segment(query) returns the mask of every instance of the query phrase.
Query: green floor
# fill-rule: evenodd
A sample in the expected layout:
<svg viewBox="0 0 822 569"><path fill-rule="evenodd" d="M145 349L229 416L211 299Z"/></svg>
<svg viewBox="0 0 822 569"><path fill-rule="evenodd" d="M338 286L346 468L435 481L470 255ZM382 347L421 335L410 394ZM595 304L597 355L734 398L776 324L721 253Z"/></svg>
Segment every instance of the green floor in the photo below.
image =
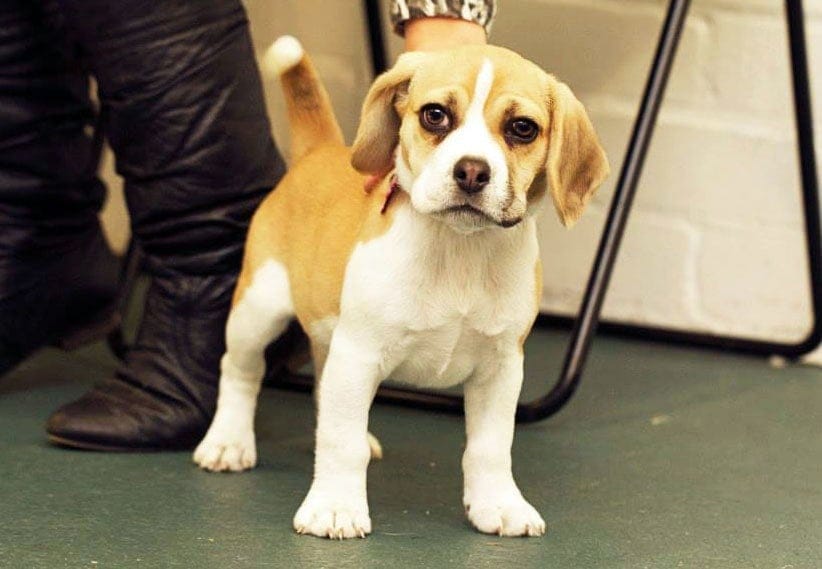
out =
<svg viewBox="0 0 822 569"><path fill-rule="evenodd" d="M369 469L369 485L374 534L366 540L341 543L294 535L289 521L308 486L311 472L312 410L308 396L268 389L262 395L258 425L260 466L249 474L221 475L198 471L187 454L113 455L64 451L46 445L41 426L51 410L109 372L114 364L101 345L70 354L46 350L0 381L0 568L148 567L219 568L245 567L320 568L406 567L709 568L818 569L822 560L822 369L806 367L771 368L761 360L604 338L597 341L579 394L561 414L540 424L518 429L513 460L520 486L550 525L545 538L506 539L476 534L462 517L459 462L463 436L462 419L379 405L372 412L372 426L386 447L386 458ZM539 333L527 346L530 395L555 374L563 347L562 336Z"/></svg>

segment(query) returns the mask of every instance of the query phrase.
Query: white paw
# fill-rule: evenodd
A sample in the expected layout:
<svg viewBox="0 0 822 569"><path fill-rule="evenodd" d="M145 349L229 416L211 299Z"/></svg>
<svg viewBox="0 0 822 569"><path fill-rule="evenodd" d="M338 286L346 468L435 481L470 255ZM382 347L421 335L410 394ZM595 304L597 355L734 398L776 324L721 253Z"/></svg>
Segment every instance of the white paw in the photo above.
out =
<svg viewBox="0 0 822 569"><path fill-rule="evenodd" d="M501 499L475 500L471 503L466 505L467 516L471 523L481 532L503 536L542 536L546 530L546 524L540 515L524 498L511 496Z"/></svg>
<svg viewBox="0 0 822 569"><path fill-rule="evenodd" d="M253 430L238 431L234 428L233 432L217 429L213 425L196 449L193 455L194 462L204 469L214 472L222 472L226 471L237 472L253 468L256 464L257 458L255 440Z"/></svg>
<svg viewBox="0 0 822 569"><path fill-rule="evenodd" d="M363 538L371 532L371 521L369 515L367 502L365 498L358 498L342 493L337 493L326 495L316 492L310 491L295 515L293 521L293 527L298 534L307 534L334 539Z"/></svg>

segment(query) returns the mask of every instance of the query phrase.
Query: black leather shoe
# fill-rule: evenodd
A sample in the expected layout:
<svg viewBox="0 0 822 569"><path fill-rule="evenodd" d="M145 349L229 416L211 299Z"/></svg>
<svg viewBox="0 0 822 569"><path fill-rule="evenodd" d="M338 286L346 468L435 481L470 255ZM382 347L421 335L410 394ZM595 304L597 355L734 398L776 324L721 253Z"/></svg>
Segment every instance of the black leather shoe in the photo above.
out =
<svg viewBox="0 0 822 569"><path fill-rule="evenodd" d="M147 293L144 313L135 344L128 352L125 360L113 377L99 384L81 398L58 409L48 421L47 430L50 441L61 445L92 450L133 451L185 449L193 446L204 434L215 409L219 371L219 361L224 351L224 327L236 278L224 275L204 276L179 275L154 278Z"/></svg>
<svg viewBox="0 0 822 569"><path fill-rule="evenodd" d="M128 352L125 361L112 377L99 384L81 398L58 409L47 422L48 439L57 445L88 450L128 452L138 451L180 450L193 448L205 434L216 406L220 358L224 352L224 326L235 282L234 276L205 276L155 277L148 291L144 315L135 344ZM295 323L266 353L268 376L275 375L295 353L306 348L305 337Z"/></svg>

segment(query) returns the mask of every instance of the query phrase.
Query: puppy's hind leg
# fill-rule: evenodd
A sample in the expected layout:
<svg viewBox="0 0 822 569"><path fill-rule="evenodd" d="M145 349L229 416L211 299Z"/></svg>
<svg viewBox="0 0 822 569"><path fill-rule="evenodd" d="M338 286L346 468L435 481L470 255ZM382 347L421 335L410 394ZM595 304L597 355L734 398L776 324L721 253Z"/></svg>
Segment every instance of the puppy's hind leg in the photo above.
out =
<svg viewBox="0 0 822 569"><path fill-rule="evenodd" d="M293 314L293 310L287 273L280 263L269 259L250 276L250 285L243 288L240 284L226 326L226 342L227 350L222 359L217 410L207 434L194 452L193 459L202 468L212 471L239 471L251 468L256 464L256 448L253 424L257 398L265 369L264 352L269 343L285 330Z"/></svg>

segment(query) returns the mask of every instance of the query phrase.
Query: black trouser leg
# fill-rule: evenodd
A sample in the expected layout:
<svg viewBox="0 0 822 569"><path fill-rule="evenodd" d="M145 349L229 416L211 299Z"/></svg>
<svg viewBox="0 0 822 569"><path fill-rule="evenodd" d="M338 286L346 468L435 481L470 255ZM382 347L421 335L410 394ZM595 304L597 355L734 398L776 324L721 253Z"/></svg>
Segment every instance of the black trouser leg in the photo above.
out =
<svg viewBox="0 0 822 569"><path fill-rule="evenodd" d="M207 427L215 405L220 357L224 351L224 325L240 263L247 227L254 209L279 179L285 168L272 140L244 10L238 0L166 0L149 3L113 3L106 0L62 0L51 4L55 25L74 46L97 81L105 118L105 131L115 153L119 172L124 178L134 238L146 255L153 280L137 340L117 376L54 415L48 429L54 439L81 447L117 449L189 447L197 442Z"/></svg>
<svg viewBox="0 0 822 569"><path fill-rule="evenodd" d="M89 77L63 52L53 38L41 7L28 0L7 0L0 5L0 375L34 349L65 333L68 327L112 300L116 268L101 235L97 216L104 197L104 188L96 175L100 147L94 135L95 112L89 97Z"/></svg>
<svg viewBox="0 0 822 569"><path fill-rule="evenodd" d="M99 0L63 0L55 3L54 23L73 44L98 83L99 96L105 111L105 133L116 156L116 168L125 180L126 195L134 236L147 256L152 273L214 274L236 271L240 263L244 238L251 214L282 173L283 164L273 144L245 14L239 0L167 0L148 3Z"/></svg>

